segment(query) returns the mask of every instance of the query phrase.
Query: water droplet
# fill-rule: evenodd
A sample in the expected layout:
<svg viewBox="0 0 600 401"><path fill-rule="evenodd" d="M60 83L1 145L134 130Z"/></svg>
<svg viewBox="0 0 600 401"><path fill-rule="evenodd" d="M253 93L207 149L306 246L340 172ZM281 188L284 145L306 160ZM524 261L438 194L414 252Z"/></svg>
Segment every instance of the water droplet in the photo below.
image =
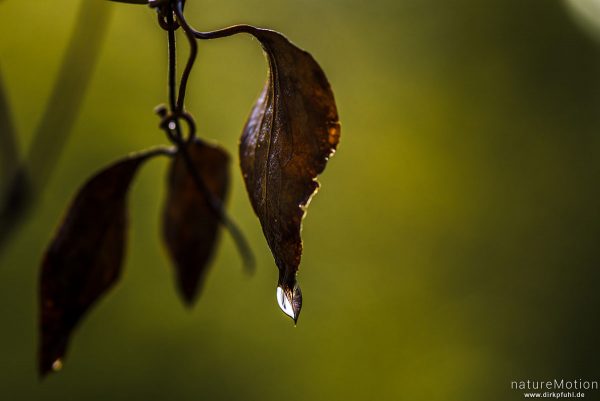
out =
<svg viewBox="0 0 600 401"><path fill-rule="evenodd" d="M339 127L337 126L333 126L329 128L328 132L329 136L328 137L328 141L330 145L334 146L339 142L340 132Z"/></svg>
<svg viewBox="0 0 600 401"><path fill-rule="evenodd" d="M284 313L293 319L295 319L295 316L292 304L288 298L284 291L281 287L277 287L277 301L280 308Z"/></svg>
<svg viewBox="0 0 600 401"><path fill-rule="evenodd" d="M171 121L170 123L169 121L168 128L171 130L175 130L176 128L176 123L173 121Z"/></svg>
<svg viewBox="0 0 600 401"><path fill-rule="evenodd" d="M56 359L52 364L52 370L56 372L57 371L61 370L63 366L61 359Z"/></svg>

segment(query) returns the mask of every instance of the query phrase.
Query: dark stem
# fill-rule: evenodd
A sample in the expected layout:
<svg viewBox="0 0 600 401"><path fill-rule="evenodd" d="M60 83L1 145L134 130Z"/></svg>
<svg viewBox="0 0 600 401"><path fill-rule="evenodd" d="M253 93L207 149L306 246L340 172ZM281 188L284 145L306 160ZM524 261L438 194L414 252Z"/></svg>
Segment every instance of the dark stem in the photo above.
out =
<svg viewBox="0 0 600 401"><path fill-rule="evenodd" d="M195 124L192 117L184 111L184 103L188 80L197 55L197 45L194 34L183 16L183 4L182 0L176 0L175 5L167 6L166 19L168 27L169 55L169 70L168 74L171 115L164 115L162 126L171 140L175 143L198 189L202 194L208 205L219 221L229 232L242 258L243 263L247 270L252 271L254 267L254 256L244 236L241 231L227 214L220 199L216 198L208 189L204 181L198 172L187 150L185 141L181 132L180 119L186 119L190 130L188 141L192 141L195 136ZM173 10L179 23L183 28L190 44L190 54L180 81L179 96L175 99L176 87L176 43L175 34L176 24L173 18ZM172 123L176 124L173 128L169 126Z"/></svg>
<svg viewBox="0 0 600 401"><path fill-rule="evenodd" d="M265 29L258 28L253 26L244 24L240 24L217 30L213 31L206 32L202 32L195 30L190 27L190 31L195 37L199 39L206 40L217 39L232 36L237 34L244 33L250 34L256 36L260 31L264 31Z"/></svg>
<svg viewBox="0 0 600 401"><path fill-rule="evenodd" d="M174 9L178 22L183 28L190 46L190 53L180 83L179 94L177 102L177 108L181 113L184 109L184 103L188 80L198 53L197 45L194 34L187 24L183 15L183 2L178 0Z"/></svg>
<svg viewBox="0 0 600 401"><path fill-rule="evenodd" d="M175 31L172 27L173 21L172 15L168 14L167 17L168 22L171 27L168 30L168 46L169 62L168 75L169 97L169 101L170 107L173 111L177 109L176 92L176 44Z"/></svg>
<svg viewBox="0 0 600 401"><path fill-rule="evenodd" d="M191 158L187 150L186 145L181 138L178 138L178 152L182 155L185 164L195 183L197 188L202 194L212 212L216 215L220 223L229 231L241 257L246 270L253 271L255 266L254 255L242 232L228 215L225 210L222 203L207 187L203 179L200 175L195 167Z"/></svg>
<svg viewBox="0 0 600 401"><path fill-rule="evenodd" d="M169 97L170 108L172 113L182 112L178 108L178 103L176 99L176 51L175 22L169 6L166 16L168 28L168 46L169 60L168 75ZM175 126L174 129L168 126L166 131L171 139L173 139L173 133L176 138L175 142L183 138L182 137L181 129L178 117L170 121L169 124L174 122Z"/></svg>
<svg viewBox="0 0 600 401"><path fill-rule="evenodd" d="M181 0L178 0L174 11L176 14L178 23L182 26L191 43L192 41L190 37L204 40L217 39L227 37L241 33L245 33L255 35L264 29L245 24L236 25L214 31L204 32L198 31L192 28L187 21L183 13L183 5Z"/></svg>

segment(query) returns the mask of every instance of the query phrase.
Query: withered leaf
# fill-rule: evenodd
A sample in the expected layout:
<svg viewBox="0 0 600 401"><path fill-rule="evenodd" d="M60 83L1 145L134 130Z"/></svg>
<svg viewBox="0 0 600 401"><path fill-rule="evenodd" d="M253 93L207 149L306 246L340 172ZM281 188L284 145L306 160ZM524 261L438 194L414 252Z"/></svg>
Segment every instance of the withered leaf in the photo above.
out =
<svg viewBox="0 0 600 401"><path fill-rule="evenodd" d="M62 359L66 352L71 333L89 309L119 278L124 253L126 231L128 222L126 204L127 193L133 178L142 162L155 155L168 152L164 149L155 149L146 152L135 154L120 160L99 172L86 182L76 195L59 229L46 251L41 268L40 297L40 330L39 371L41 376L62 366Z"/></svg>
<svg viewBox="0 0 600 401"><path fill-rule="evenodd" d="M197 296L219 237L220 227L219 217L211 207L206 193L199 189L197 183L191 174L182 153L178 152L172 162L168 175L167 198L163 214L163 237L175 266L177 287L184 302L191 307ZM198 140L185 144L188 155L206 190L217 200L223 203L229 186L229 157L223 149Z"/></svg>
<svg viewBox="0 0 600 401"><path fill-rule="evenodd" d="M296 321L301 308L301 293L296 281L296 275L302 254L301 223L310 200L319 185L316 178L324 169L329 158L334 152L339 141L340 129L334 97L329 83L323 71L311 55L295 46L278 32L253 28L248 31L260 41L266 52L270 68L267 82L250 115L242 134L240 145L240 162L247 189L253 208L261 223L262 228L279 270L279 282L278 299L281 309Z"/></svg>

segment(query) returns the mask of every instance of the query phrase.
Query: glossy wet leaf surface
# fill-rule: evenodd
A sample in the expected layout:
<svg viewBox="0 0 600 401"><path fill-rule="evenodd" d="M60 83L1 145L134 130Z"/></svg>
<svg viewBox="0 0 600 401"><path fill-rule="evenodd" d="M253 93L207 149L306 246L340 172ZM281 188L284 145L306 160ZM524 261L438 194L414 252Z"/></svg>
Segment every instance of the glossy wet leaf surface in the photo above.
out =
<svg viewBox="0 0 600 401"><path fill-rule="evenodd" d="M279 283L288 299L286 304L295 307L294 320L298 319L301 303L293 296L302 297L296 282L296 275L302 254L301 225L307 205L319 186L315 178L324 170L329 157L334 153L339 140L340 128L333 94L325 74L311 55L295 46L279 33L256 28L250 31L261 43L266 52L270 67L268 80L250 115L243 132L240 145L240 162L246 186L254 210L259 218L266 238L279 270Z"/></svg>
<svg viewBox="0 0 600 401"><path fill-rule="evenodd" d="M62 359L66 351L73 330L85 315L91 306L107 292L119 278L124 255L128 217L126 205L128 190L138 168L147 159L161 152L155 150L129 156L102 170L94 176L79 190L54 238L46 251L41 270L40 294L40 330L39 371L42 376L62 366Z"/></svg>
<svg viewBox="0 0 600 401"><path fill-rule="evenodd" d="M178 153L172 162L168 176L167 188L168 193L163 215L163 237L175 266L177 287L184 302L189 305L193 304L198 294L219 237L220 227L219 217L211 207L204 193L198 187L186 164L182 154ZM229 157L225 151L218 147L197 140L185 145L191 161L206 188L214 198L222 203L225 199L229 183Z"/></svg>

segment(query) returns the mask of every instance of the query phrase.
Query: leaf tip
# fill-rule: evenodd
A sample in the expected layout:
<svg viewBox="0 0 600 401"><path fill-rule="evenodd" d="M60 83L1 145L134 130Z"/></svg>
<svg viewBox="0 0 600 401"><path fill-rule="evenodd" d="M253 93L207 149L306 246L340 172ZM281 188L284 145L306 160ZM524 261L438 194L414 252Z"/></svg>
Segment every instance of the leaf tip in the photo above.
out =
<svg viewBox="0 0 600 401"><path fill-rule="evenodd" d="M187 285L186 282L179 280L179 293L183 303L186 308L191 309L195 306L196 301L198 297L198 291L199 293L198 285Z"/></svg>

